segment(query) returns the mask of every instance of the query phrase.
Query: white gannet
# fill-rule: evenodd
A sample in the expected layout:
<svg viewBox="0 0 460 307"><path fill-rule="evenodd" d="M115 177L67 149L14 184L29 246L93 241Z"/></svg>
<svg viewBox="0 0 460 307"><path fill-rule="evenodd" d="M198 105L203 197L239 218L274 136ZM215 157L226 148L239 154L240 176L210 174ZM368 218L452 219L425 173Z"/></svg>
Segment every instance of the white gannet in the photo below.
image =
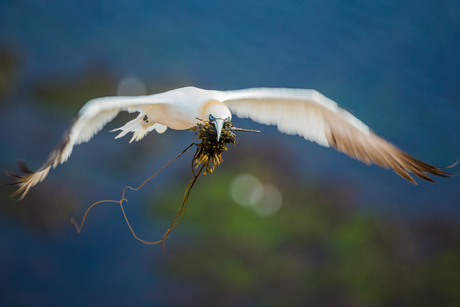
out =
<svg viewBox="0 0 460 307"><path fill-rule="evenodd" d="M425 180L434 182L427 174L443 177L449 177L453 175L437 167L426 163L411 156L376 134L358 119L335 102L314 90L304 89L272 88L254 88L228 91L206 90L193 87L185 87L157 94L129 97L108 97L98 98L88 101L82 108L61 141L43 165L35 172L30 171L23 160L18 163L20 170L26 174L20 176L6 170L6 174L16 179L14 184L20 186L12 196L21 194L20 199L24 197L32 187L44 180L51 168L67 161L72 151L73 146L88 141L121 111L139 112L138 116L117 130L122 131L114 138L119 138L133 131L133 136L130 142L140 140L150 131L155 130L162 134L168 127L172 129L189 129L197 124L198 118L208 120L215 125L219 139L224 120L231 120L232 113L241 118L249 118L258 123L269 125L276 125L280 132L292 135L296 134L326 147L331 146L344 153L369 165L373 163L387 169L391 168L400 176L415 184L409 172Z"/></svg>

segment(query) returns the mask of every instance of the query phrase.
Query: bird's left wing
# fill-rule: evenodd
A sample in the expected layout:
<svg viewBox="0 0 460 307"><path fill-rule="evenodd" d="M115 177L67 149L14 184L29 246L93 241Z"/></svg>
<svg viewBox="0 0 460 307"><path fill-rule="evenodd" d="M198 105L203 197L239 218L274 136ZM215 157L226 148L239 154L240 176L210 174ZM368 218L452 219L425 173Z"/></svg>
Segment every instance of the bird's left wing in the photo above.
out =
<svg viewBox="0 0 460 307"><path fill-rule="evenodd" d="M218 92L219 98L237 116L241 118L249 118L259 123L277 126L279 131L288 134L296 134L302 136L306 139L327 147L331 146L353 158L357 159L369 165L373 163L385 168L391 168L399 175L413 183L416 183L409 173L410 172L427 181L434 181L426 174L431 174L443 177L449 177L449 173L442 170L438 167L428 164L411 156L377 135L367 126L347 111L339 106L333 101L314 90L274 88L256 88L242 90Z"/></svg>
<svg viewBox="0 0 460 307"><path fill-rule="evenodd" d="M18 164L19 168L26 175L17 175L6 170L6 174L16 179L16 182L12 185L19 185L18 189L12 196L22 193L20 200L28 193L29 189L44 180L48 173L51 167L55 168L58 164L63 163L68 159L74 146L88 141L108 123L115 118L120 111L136 112L137 111L142 112L143 107L167 103L168 99L165 100L164 93L148 96L126 97L106 97L94 99L87 102L82 108L65 133L61 142L54 149L46 161L36 172L32 172L26 165L24 160L19 160Z"/></svg>

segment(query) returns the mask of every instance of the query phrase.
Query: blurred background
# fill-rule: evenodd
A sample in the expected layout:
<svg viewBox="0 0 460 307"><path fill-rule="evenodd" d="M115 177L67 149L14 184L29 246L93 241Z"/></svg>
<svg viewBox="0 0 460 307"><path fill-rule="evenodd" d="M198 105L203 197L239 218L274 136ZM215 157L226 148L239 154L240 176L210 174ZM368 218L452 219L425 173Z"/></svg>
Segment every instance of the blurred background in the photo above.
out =
<svg viewBox="0 0 460 307"><path fill-rule="evenodd" d="M6 174L0 178L0 306L430 306L458 306L460 302L460 180L437 178L438 184L419 181L414 186L392 172L359 162L333 150L278 132L275 128L235 119L236 126L262 130L261 134L238 133L236 145L223 154L224 163L212 174L199 178L191 194L185 215L168 239L165 252L158 246L146 246L133 238L116 203L99 204L91 210L80 235L70 223L71 216L80 222L88 206L101 199L119 199L124 185L137 186L186 147L192 141L192 132L167 130L162 136L152 132L140 142L128 143L131 136L116 140L110 130L121 126L135 114L121 114L88 143L75 147L70 160L56 169L22 201L7 197L15 190ZM416 157L434 165L448 166L460 157L460 1L294 1L73 1L0 1L0 168L16 172L16 158L26 158L31 169L37 169L45 160L85 101L100 96L151 94L189 85L209 89L227 90L254 87L314 88L350 110L373 130ZM180 206L183 193L191 176L189 154L171 164L138 192L127 191L126 212L138 237L152 241L162 238Z"/></svg>

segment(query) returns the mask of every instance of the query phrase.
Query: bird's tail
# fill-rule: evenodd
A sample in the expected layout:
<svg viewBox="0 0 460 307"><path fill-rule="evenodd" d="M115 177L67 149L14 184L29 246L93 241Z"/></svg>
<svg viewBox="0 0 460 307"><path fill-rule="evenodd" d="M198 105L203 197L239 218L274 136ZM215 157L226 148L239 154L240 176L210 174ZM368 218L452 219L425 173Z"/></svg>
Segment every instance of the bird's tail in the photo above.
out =
<svg viewBox="0 0 460 307"><path fill-rule="evenodd" d="M140 113L136 118L130 121L123 126L119 128L109 131L112 132L122 130L115 138L120 138L124 136L129 132L133 132L133 136L130 141L130 143L133 141L139 141L151 131L155 130L159 133L166 132L167 126L157 123L152 122L148 118L144 113Z"/></svg>

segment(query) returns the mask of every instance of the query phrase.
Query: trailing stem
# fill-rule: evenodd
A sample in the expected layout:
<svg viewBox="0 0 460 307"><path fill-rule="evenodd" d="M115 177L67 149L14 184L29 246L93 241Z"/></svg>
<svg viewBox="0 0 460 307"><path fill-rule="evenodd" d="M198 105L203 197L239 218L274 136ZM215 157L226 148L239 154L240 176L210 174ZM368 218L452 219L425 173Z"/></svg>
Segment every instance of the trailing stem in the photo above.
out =
<svg viewBox="0 0 460 307"><path fill-rule="evenodd" d="M172 160L166 164L142 183L139 187L135 188L127 186L123 189L122 195L120 200L103 200L96 202L89 207L85 213L82 221L80 225L71 217L71 224L75 226L78 234L80 233L86 219L88 212L96 205L102 203L118 203L121 209L126 222L134 238L145 244L152 245L161 243L163 250L169 234L178 224L182 218L188 202L189 196L194 185L198 178L201 174L212 173L215 168L223 161L222 156L223 151L227 150L226 144L230 143L235 144L235 134L231 131L238 131L259 132L252 130L247 130L234 127L230 121L225 121L219 142L216 137L216 131L213 125L206 121L202 123L199 123L191 130L195 132L196 137L189 146L185 149ZM128 219L123 206L123 201L128 201L125 197L126 190L129 189L135 191L139 190L149 181L167 166L185 153L194 145L198 147L192 161L192 167L193 179L189 181L184 193L182 205L179 210L169 228L161 239L157 241L147 241L140 238L136 235ZM201 142L196 143L197 139ZM198 168L198 172L194 171Z"/></svg>

